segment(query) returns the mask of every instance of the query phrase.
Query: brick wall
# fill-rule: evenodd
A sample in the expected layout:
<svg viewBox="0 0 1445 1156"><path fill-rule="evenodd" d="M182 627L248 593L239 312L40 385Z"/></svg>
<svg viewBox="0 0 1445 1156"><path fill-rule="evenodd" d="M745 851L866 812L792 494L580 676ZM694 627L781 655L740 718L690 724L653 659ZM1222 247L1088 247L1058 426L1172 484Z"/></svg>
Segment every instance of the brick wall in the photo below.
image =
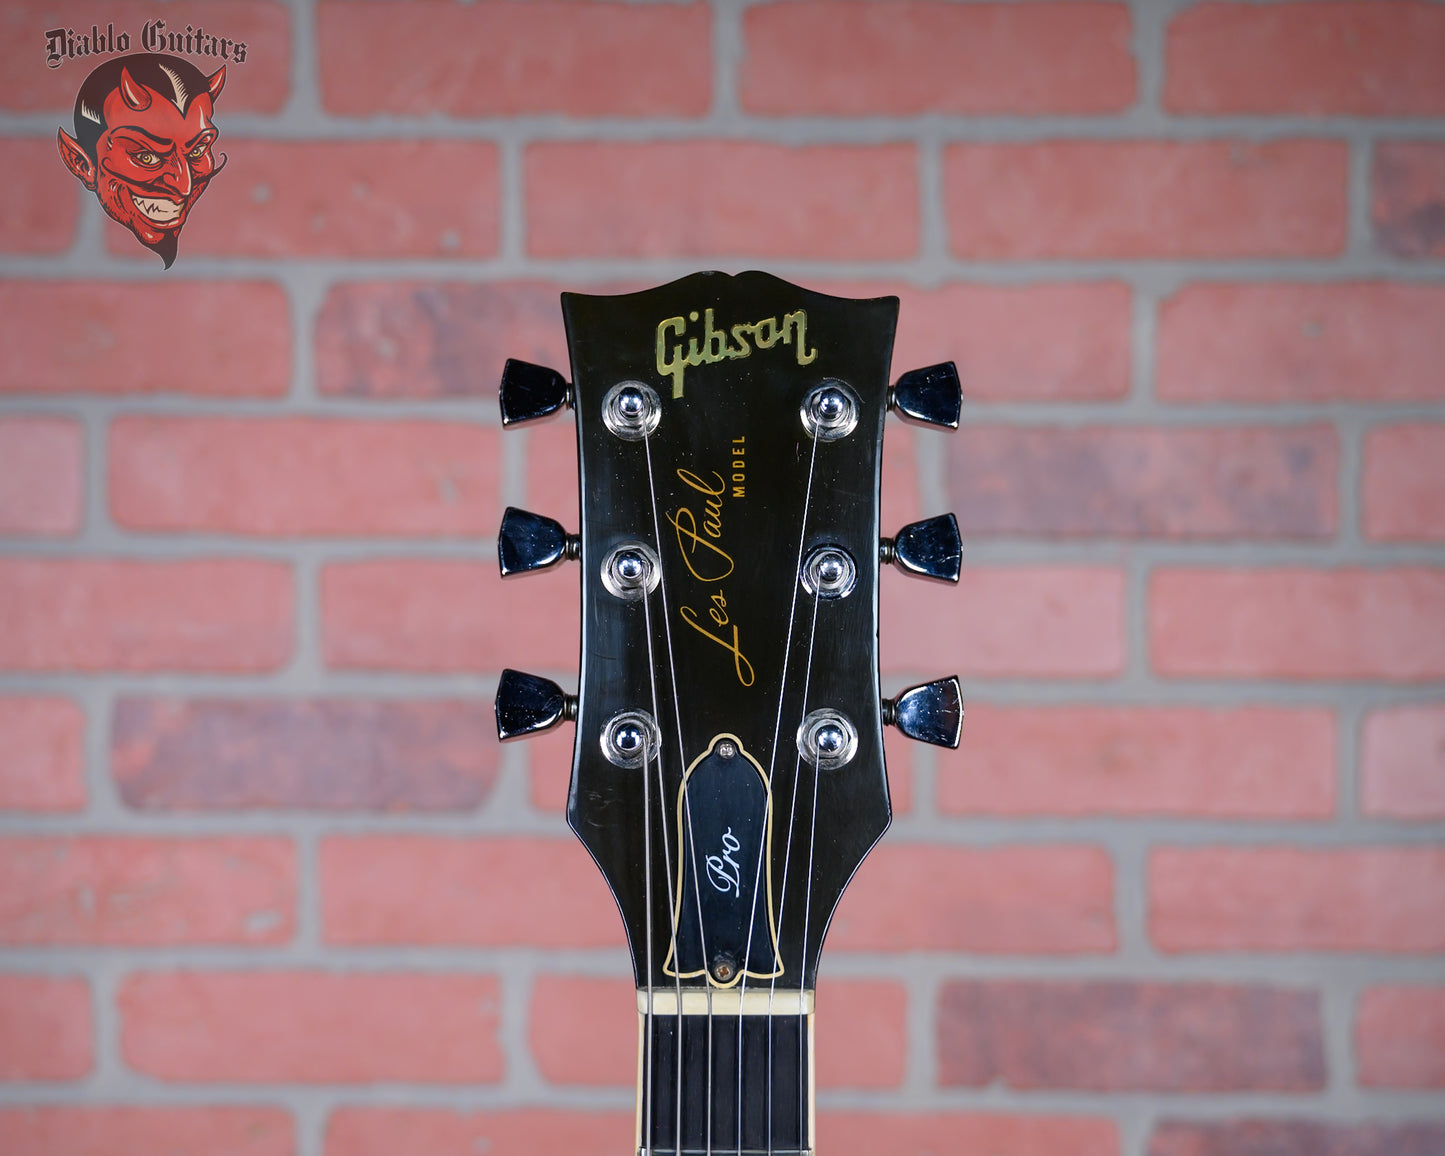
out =
<svg viewBox="0 0 1445 1156"><path fill-rule="evenodd" d="M821 1156L932 1152L1007 1156L1436 1156L1445 1151L1445 153L1445 4L1428 2L622 3L36 3L2 13L0 252L0 1148L13 1156L454 1156L627 1151L635 1042L622 930L599 877L561 820L571 733L499 750L490 699L503 663L575 679L576 571L500 586L492 536L506 502L576 520L568 427L500 435L493 394L503 356L565 364L558 289L650 284L702 267L763 267L819 288L902 295L898 370L951 356L966 382L965 430L946 438L889 423L885 523L955 509L969 541L961 590L928 589L885 574L882 660L887 688L958 670L971 704L958 754L889 743L898 820L839 910L819 992ZM43 30L59 23L137 28L160 12L249 40L217 108L228 165L196 210L168 274L63 169L53 142L88 62L43 67Z"/></svg>

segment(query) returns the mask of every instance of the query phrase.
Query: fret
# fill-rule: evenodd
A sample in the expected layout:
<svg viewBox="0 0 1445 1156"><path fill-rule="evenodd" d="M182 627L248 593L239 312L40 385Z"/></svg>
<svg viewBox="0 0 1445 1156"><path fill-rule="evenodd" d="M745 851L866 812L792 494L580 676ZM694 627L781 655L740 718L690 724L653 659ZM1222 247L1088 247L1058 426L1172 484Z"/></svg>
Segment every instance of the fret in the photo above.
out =
<svg viewBox="0 0 1445 1156"><path fill-rule="evenodd" d="M735 989L714 991L712 1015L707 1015L707 991L684 990L680 1017L676 990L654 990L651 1017L646 1016L647 993L639 990L638 1156L705 1156L709 1152L751 1156L810 1156L813 1127L813 993L786 989L772 993L773 1014L768 1013L769 991L765 988L740 993ZM681 1145L677 1141L680 1117Z"/></svg>

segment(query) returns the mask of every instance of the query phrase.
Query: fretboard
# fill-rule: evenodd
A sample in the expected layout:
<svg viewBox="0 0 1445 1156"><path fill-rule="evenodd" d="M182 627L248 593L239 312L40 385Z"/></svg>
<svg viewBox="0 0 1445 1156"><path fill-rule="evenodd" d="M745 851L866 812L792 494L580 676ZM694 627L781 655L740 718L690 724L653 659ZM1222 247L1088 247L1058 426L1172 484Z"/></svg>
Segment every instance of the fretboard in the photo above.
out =
<svg viewBox="0 0 1445 1156"><path fill-rule="evenodd" d="M637 1150L640 1156L706 1156L711 1153L751 1156L810 1156L812 1149L812 993L781 989L771 992L764 983L741 994L737 989L713 991L710 1015L706 991L685 989L680 1015L675 989L654 989L651 1016L646 1015L647 993L639 990L640 1040Z"/></svg>

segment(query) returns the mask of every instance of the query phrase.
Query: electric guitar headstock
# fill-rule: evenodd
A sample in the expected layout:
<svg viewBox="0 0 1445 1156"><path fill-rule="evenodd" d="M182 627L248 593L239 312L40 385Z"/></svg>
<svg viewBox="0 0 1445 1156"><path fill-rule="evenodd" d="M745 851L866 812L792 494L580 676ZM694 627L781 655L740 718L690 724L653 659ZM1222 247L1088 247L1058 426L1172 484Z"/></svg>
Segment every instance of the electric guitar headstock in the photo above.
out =
<svg viewBox="0 0 1445 1156"><path fill-rule="evenodd" d="M649 291L615 296L562 294L572 376L514 360L507 363L500 392L504 426L576 410L582 523L576 536L549 518L509 508L499 534L499 560L505 577L576 559L583 566L581 664L576 697L546 679L504 670L496 703L499 736L512 739L573 719L577 727L567 818L607 879L626 925L642 1016L638 1152L658 1155L713 1150L804 1154L812 1149L811 1014L818 960L828 923L847 883L891 819L881 729L890 722L915 739L956 747L962 718L958 680L949 677L881 699L877 655L880 563L887 561L914 575L957 582L962 545L951 513L912 524L886 539L879 527L880 460L885 414L956 428L961 396L951 362L888 380L898 299L845 299L808 291L763 273L699 273Z"/></svg>

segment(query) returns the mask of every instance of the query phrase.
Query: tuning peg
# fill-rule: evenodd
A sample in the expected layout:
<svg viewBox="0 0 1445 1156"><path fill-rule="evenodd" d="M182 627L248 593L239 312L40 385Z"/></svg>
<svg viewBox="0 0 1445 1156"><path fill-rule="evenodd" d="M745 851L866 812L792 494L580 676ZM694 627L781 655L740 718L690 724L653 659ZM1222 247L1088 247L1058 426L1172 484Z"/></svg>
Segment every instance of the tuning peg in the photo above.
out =
<svg viewBox="0 0 1445 1156"><path fill-rule="evenodd" d="M961 410L961 389L960 380L954 363L950 361L904 373L889 392L889 407L903 419L918 423L958 429Z"/></svg>
<svg viewBox="0 0 1445 1156"><path fill-rule="evenodd" d="M576 560L580 555L580 538L576 535L569 535L557 520L514 507L508 507L504 513L498 537L498 554L501 576L505 578L549 567L567 559Z"/></svg>
<svg viewBox="0 0 1445 1156"><path fill-rule="evenodd" d="M502 422L504 427L545 417L573 403L571 385L555 370L516 359L508 359L504 366L499 393Z"/></svg>
<svg viewBox="0 0 1445 1156"><path fill-rule="evenodd" d="M883 723L896 726L905 736L935 745L956 749L959 745L963 712L960 683L956 675L906 689L895 698L882 700Z"/></svg>
<svg viewBox="0 0 1445 1156"><path fill-rule="evenodd" d="M955 514L950 513L904 525L893 539L883 538L880 544L880 561L893 563L905 573L952 583L960 581L962 550L961 538Z"/></svg>
<svg viewBox="0 0 1445 1156"><path fill-rule="evenodd" d="M576 717L577 698L564 692L558 684L550 680L511 669L504 669L501 674L495 701L496 720L499 739L504 741L548 729Z"/></svg>

